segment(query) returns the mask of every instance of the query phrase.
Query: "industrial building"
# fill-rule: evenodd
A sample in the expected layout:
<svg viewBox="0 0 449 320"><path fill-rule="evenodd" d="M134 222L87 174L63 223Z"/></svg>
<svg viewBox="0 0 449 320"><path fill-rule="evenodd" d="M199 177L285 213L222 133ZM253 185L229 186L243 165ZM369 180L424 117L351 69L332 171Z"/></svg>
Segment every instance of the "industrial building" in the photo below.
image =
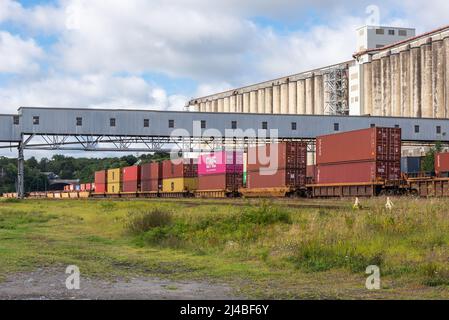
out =
<svg viewBox="0 0 449 320"><path fill-rule="evenodd" d="M357 40L357 48L352 60L310 71L191 100L187 106L190 111L209 112L275 114L326 115L361 115L424 118L449 118L449 26L416 36L414 29L403 28L366 26L356 30Z"/></svg>

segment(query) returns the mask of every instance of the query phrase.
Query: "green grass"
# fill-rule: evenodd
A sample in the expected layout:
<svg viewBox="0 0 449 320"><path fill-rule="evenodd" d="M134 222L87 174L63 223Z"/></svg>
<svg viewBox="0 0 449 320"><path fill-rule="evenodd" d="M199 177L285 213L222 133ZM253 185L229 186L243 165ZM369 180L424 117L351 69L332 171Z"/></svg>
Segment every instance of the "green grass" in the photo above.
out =
<svg viewBox="0 0 449 320"><path fill-rule="evenodd" d="M395 207L391 212L384 209L385 199L363 200L363 210L353 210L350 201L328 201L306 200L302 208L299 201L259 201L235 200L231 202L208 200L171 201L163 200L139 201L50 201L43 200L0 202L0 280L10 273L33 270L37 268L74 264L79 266L83 274L103 278L140 275L187 279L204 279L229 283L242 295L259 298L369 298L449 298L449 200L394 199ZM364 289L366 267L377 264L381 269L383 289L375 293Z"/></svg>

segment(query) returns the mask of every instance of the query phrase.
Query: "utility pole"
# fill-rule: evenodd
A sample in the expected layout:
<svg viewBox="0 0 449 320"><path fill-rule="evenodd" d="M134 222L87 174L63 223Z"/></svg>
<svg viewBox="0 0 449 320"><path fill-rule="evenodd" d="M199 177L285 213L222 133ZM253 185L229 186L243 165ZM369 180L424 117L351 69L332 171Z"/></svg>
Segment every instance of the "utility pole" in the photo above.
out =
<svg viewBox="0 0 449 320"><path fill-rule="evenodd" d="M22 136L22 140L19 144L18 149L18 170L17 191L17 195L18 199L24 199L25 195L24 184L24 149L23 138Z"/></svg>

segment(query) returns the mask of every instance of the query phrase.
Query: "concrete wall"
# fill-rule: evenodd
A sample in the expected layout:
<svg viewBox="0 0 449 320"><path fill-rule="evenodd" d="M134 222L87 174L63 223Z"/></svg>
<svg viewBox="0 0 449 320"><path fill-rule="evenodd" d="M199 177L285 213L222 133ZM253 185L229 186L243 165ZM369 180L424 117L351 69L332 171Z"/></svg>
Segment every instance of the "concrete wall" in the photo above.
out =
<svg viewBox="0 0 449 320"><path fill-rule="evenodd" d="M351 114L369 114L373 116L415 117L438 118L449 118L449 28L445 28L409 40L392 46L360 54L355 61L342 63L349 70L358 70L357 77L349 75L348 95ZM325 114L328 98L326 94L326 81L329 68L323 68L239 89L191 101L192 110L206 111L281 114ZM357 98L351 103L352 90L357 90Z"/></svg>

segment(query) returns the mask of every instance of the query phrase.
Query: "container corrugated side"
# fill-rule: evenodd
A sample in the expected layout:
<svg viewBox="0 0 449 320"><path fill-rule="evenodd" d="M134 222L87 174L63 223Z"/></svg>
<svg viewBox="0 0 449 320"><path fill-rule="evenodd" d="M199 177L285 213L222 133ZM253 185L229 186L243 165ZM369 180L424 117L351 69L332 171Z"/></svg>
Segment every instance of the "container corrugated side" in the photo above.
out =
<svg viewBox="0 0 449 320"><path fill-rule="evenodd" d="M126 167L122 169L122 192L129 193L134 193L138 192L140 186L141 168L140 166L129 166L131 167Z"/></svg>
<svg viewBox="0 0 449 320"><path fill-rule="evenodd" d="M188 192L188 191L192 192L197 190L198 188L198 178L174 178L170 179L163 179L162 182L162 192L167 193L175 193Z"/></svg>
<svg viewBox="0 0 449 320"><path fill-rule="evenodd" d="M447 153L437 153L435 156L435 172L437 176L443 176L441 175L447 176L447 173L449 173L449 152L445 152Z"/></svg>
<svg viewBox="0 0 449 320"><path fill-rule="evenodd" d="M385 161L400 161L401 157L401 128L380 128L376 127L367 129L352 131L317 137L316 148L316 160L317 164L326 164L357 161L372 161L376 160Z"/></svg>
<svg viewBox="0 0 449 320"><path fill-rule="evenodd" d="M396 181L401 179L401 172L400 165L398 162L382 161L365 161L361 162L356 162L336 164L317 165L316 170L316 184L336 184L359 183L378 183L386 181Z"/></svg>

